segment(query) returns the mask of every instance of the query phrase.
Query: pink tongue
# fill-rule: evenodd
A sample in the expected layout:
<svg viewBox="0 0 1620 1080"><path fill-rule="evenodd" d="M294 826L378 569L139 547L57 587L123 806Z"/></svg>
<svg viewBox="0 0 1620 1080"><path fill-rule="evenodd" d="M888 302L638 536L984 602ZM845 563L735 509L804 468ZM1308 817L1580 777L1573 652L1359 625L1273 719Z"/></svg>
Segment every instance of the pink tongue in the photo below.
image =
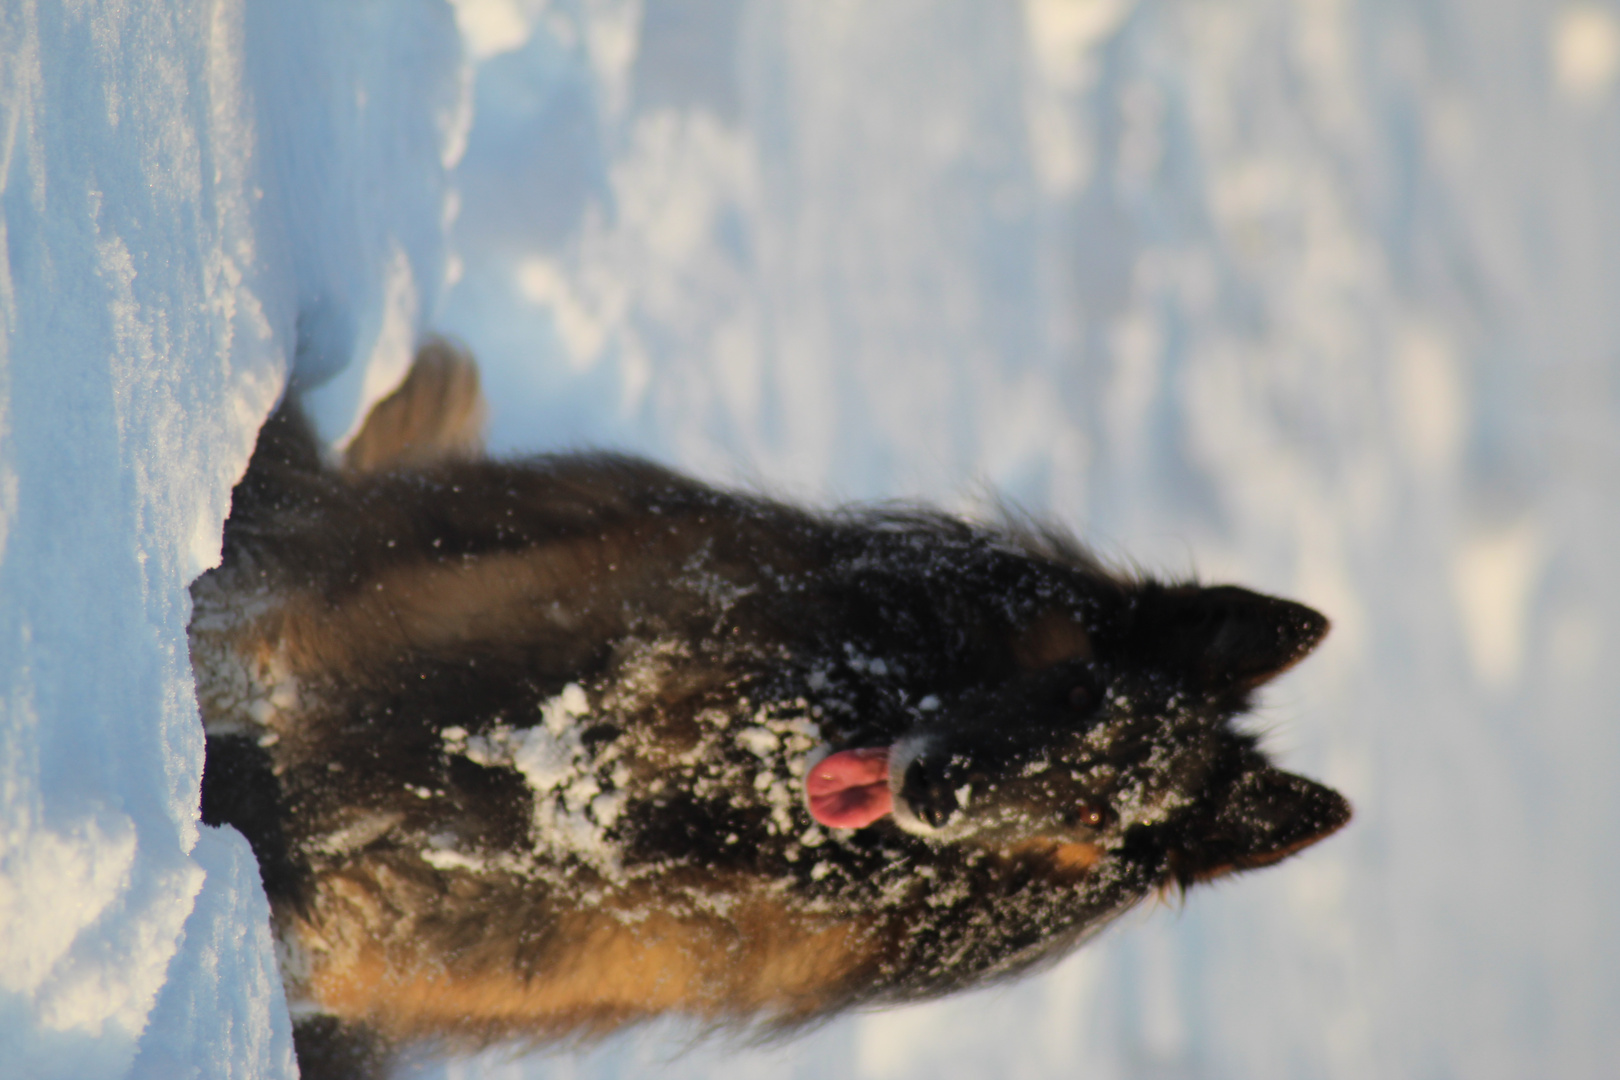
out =
<svg viewBox="0 0 1620 1080"><path fill-rule="evenodd" d="M877 820L892 811L892 796L888 785L889 765L888 749L854 749L833 754L817 764L806 779L806 790L812 815L819 823L833 828L858 829Z"/></svg>

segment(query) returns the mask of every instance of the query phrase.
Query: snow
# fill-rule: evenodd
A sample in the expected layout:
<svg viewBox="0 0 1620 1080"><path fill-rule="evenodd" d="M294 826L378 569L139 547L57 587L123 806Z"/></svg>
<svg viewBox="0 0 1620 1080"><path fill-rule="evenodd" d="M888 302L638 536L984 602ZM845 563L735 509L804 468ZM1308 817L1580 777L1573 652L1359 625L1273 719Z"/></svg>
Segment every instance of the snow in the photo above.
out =
<svg viewBox="0 0 1620 1080"><path fill-rule="evenodd" d="M622 811L623 797L618 790L624 778L614 776L611 764L604 775L580 736L591 721L591 707L584 689L571 682L556 696L542 704L540 723L516 729L504 724L494 725L487 734L469 738L459 728L444 732L445 749L481 765L508 765L517 770L535 796L532 836L536 847L559 855L573 853L609 876L621 876L620 853L606 835Z"/></svg>
<svg viewBox="0 0 1620 1080"><path fill-rule="evenodd" d="M451 114L462 97L462 60L449 13L436 4L74 4L0 4L0 207L0 929L0 1074L19 1077L292 1076L290 1032L254 865L242 839L198 826L197 796L203 749L186 648L189 580L215 562L230 490L294 360L310 382L358 355L359 385L323 395L323 415L342 432L378 390L371 366L404 363L416 328L411 289L435 298L443 276Z"/></svg>
<svg viewBox="0 0 1620 1080"><path fill-rule="evenodd" d="M1530 0L1209 0L898 0L880 5L748 0L172 0L149 3L0 1L0 1077L290 1076L289 1026L246 844L196 821L202 745L185 646L189 580L215 561L231 485L287 377L310 386L319 430L336 447L398 376L424 326L459 334L482 360L497 451L604 445L646 452L704 476L818 501L916 496L975 511L995 493L1075 525L1109 557L1290 594L1329 613L1336 630L1316 656L1267 694L1255 723L1287 766L1345 790L1359 814L1346 833L1282 866L1193 892L1181 910L1145 909L1051 973L995 991L841 1021L781 1048L735 1048L666 1024L588 1050L421 1065L421 1076L1117 1077L1599 1076L1620 1051L1620 937L1604 899L1620 890L1620 727L1613 722L1620 574L1615 568L1620 338L1620 17L1610 3Z"/></svg>

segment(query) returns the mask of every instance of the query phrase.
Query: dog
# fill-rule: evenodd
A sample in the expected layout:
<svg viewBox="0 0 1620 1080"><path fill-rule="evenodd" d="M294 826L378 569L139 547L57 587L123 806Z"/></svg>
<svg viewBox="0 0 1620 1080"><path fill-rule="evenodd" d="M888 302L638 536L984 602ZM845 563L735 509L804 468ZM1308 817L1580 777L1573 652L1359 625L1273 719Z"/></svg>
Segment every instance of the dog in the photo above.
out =
<svg viewBox="0 0 1620 1080"><path fill-rule="evenodd" d="M769 1036L851 1009L928 999L1054 963L1145 896L1276 862L1344 826L1351 808L1336 791L1276 768L1236 722L1258 688L1310 653L1329 623L1309 607L1242 589L1112 572L1061 530L1016 519L981 525L919 507L809 511L761 496L717 489L642 460L597 453L489 461L478 450L483 407L473 361L444 342L428 343L397 393L379 404L339 462L324 458L291 396L266 425L225 523L222 564L196 581L189 644L207 736L202 818L242 830L262 867L304 1077L383 1077L402 1048L468 1049L498 1041L591 1038L665 1013Z"/></svg>

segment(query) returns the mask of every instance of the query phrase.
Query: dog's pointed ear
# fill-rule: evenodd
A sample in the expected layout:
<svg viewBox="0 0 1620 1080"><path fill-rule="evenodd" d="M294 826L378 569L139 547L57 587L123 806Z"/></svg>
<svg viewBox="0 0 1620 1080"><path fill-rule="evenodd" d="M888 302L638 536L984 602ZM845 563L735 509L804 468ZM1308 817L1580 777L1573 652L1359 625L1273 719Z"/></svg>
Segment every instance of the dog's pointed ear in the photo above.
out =
<svg viewBox="0 0 1620 1080"><path fill-rule="evenodd" d="M1353 815L1349 802L1336 791L1306 778L1277 769L1261 761L1239 773L1209 816L1194 822L1173 858L1173 870L1183 886L1229 873L1267 866L1319 841L1345 825Z"/></svg>
<svg viewBox="0 0 1620 1080"><path fill-rule="evenodd" d="M1233 586L1215 586L1187 591L1173 596L1176 645L1209 690L1254 689L1282 673L1304 658L1325 636L1330 626L1326 617L1304 605Z"/></svg>

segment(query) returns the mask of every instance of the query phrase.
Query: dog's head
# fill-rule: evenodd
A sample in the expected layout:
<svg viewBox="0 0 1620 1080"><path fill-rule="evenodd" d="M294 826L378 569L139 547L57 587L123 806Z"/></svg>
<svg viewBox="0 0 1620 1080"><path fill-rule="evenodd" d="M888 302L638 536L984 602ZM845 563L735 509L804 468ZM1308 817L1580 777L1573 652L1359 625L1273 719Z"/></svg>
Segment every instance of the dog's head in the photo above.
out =
<svg viewBox="0 0 1620 1080"><path fill-rule="evenodd" d="M1234 587L1165 586L1148 582L1119 589L1115 599L1080 610L1050 606L1013 629L1007 673L919 700L911 728L886 745L839 747L813 766L806 777L806 796L813 817L832 828L861 828L885 819L930 841L1015 850L1050 847L1060 861L1085 867L1107 856L1150 861L1181 885L1275 861L1330 834L1350 819L1350 805L1332 789L1273 767L1250 736L1233 727L1254 690L1308 655L1328 630L1328 620L1308 607Z"/></svg>

